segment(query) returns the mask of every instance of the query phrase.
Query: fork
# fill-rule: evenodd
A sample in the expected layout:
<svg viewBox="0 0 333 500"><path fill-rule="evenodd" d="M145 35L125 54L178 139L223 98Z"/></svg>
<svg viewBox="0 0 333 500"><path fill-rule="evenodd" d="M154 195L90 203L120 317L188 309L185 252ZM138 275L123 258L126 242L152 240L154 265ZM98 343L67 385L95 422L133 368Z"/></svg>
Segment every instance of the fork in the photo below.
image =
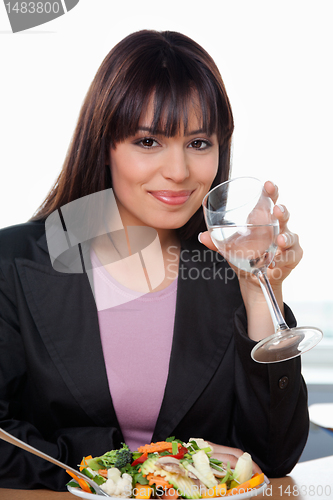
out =
<svg viewBox="0 0 333 500"><path fill-rule="evenodd" d="M82 473L52 457L15 437L9 433L0 428L0 438L5 441L18 447L42 458L64 469L73 472L77 476L83 479L92 486L98 495L102 495L107 497L111 497L104 490L91 479Z"/></svg>

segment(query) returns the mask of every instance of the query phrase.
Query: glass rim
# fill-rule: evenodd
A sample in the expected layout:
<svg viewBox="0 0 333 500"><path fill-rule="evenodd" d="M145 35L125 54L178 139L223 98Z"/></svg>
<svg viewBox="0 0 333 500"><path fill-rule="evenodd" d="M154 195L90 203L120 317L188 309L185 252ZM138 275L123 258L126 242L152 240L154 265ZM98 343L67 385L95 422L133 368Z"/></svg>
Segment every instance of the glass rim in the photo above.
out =
<svg viewBox="0 0 333 500"><path fill-rule="evenodd" d="M259 182L261 186L261 189L264 189L264 184L259 178L252 176L238 176L240 177L235 177L227 180L222 183L219 184L209 191L208 192L204 197L202 201L202 206L204 211L210 212L212 211L208 208L207 208L206 204L208 197L209 196L216 190L222 186L225 185L232 183L234 181L242 179L249 179L254 180ZM245 205L239 205L241 206L228 210L228 212L229 212L238 208Z"/></svg>

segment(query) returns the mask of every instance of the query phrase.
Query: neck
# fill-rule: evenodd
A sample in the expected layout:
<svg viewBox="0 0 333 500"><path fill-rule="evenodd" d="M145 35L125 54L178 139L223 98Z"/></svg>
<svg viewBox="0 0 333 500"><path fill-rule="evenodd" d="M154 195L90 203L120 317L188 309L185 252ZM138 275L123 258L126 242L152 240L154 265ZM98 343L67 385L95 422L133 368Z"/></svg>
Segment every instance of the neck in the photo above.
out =
<svg viewBox="0 0 333 500"><path fill-rule="evenodd" d="M167 251L170 246L177 246L177 248L180 244L179 238L175 230L157 229L157 232L162 250L163 252Z"/></svg>
<svg viewBox="0 0 333 500"><path fill-rule="evenodd" d="M93 248L98 258L107 271L121 284L136 291L145 291L149 282L149 291L158 291L168 286L178 275L178 268L180 248L180 243L175 230L157 230L160 247L151 242L148 246L145 236L141 241L140 234L131 242L127 226L120 234L112 233L112 239L106 235L96 238L93 243ZM126 259L134 254L139 255L141 262L131 260ZM142 252L145 248L147 251L144 255L144 260ZM147 278L145 280L142 276L142 270ZM161 273L164 266L164 274Z"/></svg>

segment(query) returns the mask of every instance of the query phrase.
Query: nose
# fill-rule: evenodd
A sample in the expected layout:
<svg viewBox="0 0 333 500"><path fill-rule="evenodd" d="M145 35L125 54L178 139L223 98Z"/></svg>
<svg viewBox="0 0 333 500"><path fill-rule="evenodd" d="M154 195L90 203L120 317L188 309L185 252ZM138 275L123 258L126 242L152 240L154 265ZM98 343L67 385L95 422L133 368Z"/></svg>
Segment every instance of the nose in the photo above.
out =
<svg viewBox="0 0 333 500"><path fill-rule="evenodd" d="M179 145L174 145L173 147L169 147L167 152L163 156L163 162L162 173L165 178L169 179L178 184L183 182L184 180L188 178L190 173L189 169L188 160L185 150Z"/></svg>

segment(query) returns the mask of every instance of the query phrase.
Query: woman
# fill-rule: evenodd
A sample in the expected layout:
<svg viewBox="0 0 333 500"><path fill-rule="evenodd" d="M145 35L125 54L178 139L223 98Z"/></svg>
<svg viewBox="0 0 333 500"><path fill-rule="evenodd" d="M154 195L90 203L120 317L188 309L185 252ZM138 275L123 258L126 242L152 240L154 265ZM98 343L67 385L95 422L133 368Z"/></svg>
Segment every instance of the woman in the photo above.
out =
<svg viewBox="0 0 333 500"><path fill-rule="evenodd" d="M230 154L233 120L229 101L220 75L211 57L194 42L180 33L142 31L126 37L106 56L88 92L62 172L47 198L30 222L1 231L0 294L1 387L0 426L23 440L74 467L86 454L99 455L125 441L132 446L149 440L158 441L172 434L184 440L196 435L216 443L216 452L233 463L242 450L250 452L255 462L269 476L285 475L295 465L305 445L308 429L306 389L300 373L300 359L266 366L253 362L249 354L256 341L273 333L271 319L258 284L246 275L236 277L226 261L215 251L204 225L200 202L210 188L229 178ZM66 477L62 470L1 442L0 467L0 487L65 489ZM99 210L98 229L92 237L95 218L76 204L76 213L87 215L87 236L69 250L69 258L59 262L52 252L52 236L46 242L45 227L68 229L62 233L64 249L71 238L67 215L75 200L95 199L93 194L110 193L116 203L113 210ZM268 271L278 301L283 308L281 285L283 280L302 257L297 237L287 230L288 211L280 205L274 208L281 230L275 268ZM142 245L132 253L129 228L153 228L159 237L152 259L162 252L163 276L158 280L155 267L150 275L149 259L141 266L150 293L131 275L130 257L144 253ZM124 301L103 306L104 284ZM277 188L269 181L264 186L275 203L278 196ZM286 321L294 324L293 316L285 305ZM113 227L115 212L122 225ZM119 229L100 231L101 226ZM83 266L71 267L73 261Z"/></svg>

